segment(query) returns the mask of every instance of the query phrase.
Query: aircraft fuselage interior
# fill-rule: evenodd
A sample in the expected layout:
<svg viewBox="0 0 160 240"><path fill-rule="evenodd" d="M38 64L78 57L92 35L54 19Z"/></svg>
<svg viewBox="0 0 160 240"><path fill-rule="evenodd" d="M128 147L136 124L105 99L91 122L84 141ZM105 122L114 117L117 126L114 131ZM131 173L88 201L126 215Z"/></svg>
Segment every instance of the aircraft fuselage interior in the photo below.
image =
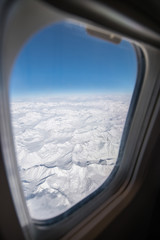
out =
<svg viewBox="0 0 160 240"><path fill-rule="evenodd" d="M160 188L160 49L160 2L156 0L140 1L136 0L120 1L103 0L79 1L67 0L63 1L53 0L0 0L0 191L0 238L6 240L49 240L53 239L72 240L115 240L119 239L128 240L136 239L147 240L160 238L159 220Z"/></svg>

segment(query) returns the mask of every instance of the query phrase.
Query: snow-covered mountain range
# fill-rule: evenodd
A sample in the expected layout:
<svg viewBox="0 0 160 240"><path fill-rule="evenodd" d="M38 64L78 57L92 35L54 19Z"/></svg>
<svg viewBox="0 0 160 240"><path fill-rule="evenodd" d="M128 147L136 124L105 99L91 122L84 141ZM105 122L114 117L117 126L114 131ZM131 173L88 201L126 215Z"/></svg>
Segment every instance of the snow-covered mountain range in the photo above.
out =
<svg viewBox="0 0 160 240"><path fill-rule="evenodd" d="M80 96L48 97L31 99L25 99L11 102L11 107L13 132L19 172L28 208L32 217L38 219L47 219L58 215L71 207L97 189L109 176L115 165L118 153L121 138L130 101L131 96L127 95L118 95L88 96Z"/></svg>

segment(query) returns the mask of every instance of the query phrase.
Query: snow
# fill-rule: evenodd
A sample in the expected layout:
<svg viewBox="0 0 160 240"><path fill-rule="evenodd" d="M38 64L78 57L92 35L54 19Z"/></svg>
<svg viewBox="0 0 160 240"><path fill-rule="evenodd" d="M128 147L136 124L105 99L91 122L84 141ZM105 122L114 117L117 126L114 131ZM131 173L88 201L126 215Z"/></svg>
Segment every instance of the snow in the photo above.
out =
<svg viewBox="0 0 160 240"><path fill-rule="evenodd" d="M27 204L31 217L38 219L45 219L54 217L64 212L101 186L111 173L116 163L121 138L130 101L131 96L122 94L118 95L89 96L78 96L50 97L30 99L25 99L11 102L12 124L19 172Z"/></svg>

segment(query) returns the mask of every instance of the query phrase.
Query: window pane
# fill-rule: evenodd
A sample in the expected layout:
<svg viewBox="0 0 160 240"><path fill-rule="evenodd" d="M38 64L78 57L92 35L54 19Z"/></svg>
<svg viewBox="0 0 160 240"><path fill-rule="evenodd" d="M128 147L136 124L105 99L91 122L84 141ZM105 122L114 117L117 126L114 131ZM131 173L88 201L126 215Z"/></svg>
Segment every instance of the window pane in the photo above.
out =
<svg viewBox="0 0 160 240"><path fill-rule="evenodd" d="M121 139L125 122L137 75L137 63L136 54L132 45L124 40L117 44L89 35L84 27L67 22L61 22L47 27L34 35L25 45L19 54L14 64L10 79L10 101L13 131L18 167L26 201L31 217L38 219L46 219L54 217L64 212L99 188L110 175L116 163Z"/></svg>

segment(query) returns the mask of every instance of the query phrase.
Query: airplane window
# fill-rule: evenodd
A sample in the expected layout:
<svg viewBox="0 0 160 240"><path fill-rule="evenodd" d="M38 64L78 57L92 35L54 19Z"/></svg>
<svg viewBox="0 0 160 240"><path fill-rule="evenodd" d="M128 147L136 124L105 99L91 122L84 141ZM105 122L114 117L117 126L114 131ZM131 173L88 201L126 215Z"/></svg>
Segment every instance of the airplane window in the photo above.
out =
<svg viewBox="0 0 160 240"><path fill-rule="evenodd" d="M10 98L11 118L17 163L27 205L32 218L42 220L52 218L63 213L98 189L109 177L115 166L122 163L117 158L125 122L136 80L137 72L137 57L133 46L127 40L122 40L118 43L110 42L92 35L88 33L84 26L69 22L61 22L45 27L28 40L21 50L15 61L10 78Z"/></svg>

